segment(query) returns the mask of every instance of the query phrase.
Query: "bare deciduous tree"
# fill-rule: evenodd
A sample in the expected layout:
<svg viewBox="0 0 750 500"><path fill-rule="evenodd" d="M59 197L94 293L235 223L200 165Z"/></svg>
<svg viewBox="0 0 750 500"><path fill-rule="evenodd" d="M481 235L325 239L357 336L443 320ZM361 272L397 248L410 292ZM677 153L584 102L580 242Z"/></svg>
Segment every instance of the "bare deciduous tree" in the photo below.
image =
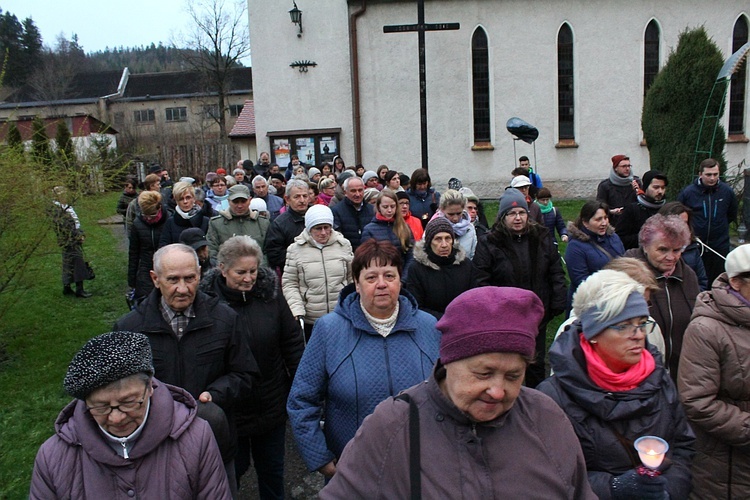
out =
<svg viewBox="0 0 750 500"><path fill-rule="evenodd" d="M228 110L228 101L227 97L232 69L241 66L240 60L250 54L249 33L247 22L246 3L241 0L188 0L187 9L193 23L188 35L183 38L181 45L193 51L184 51L185 61L191 68L199 71L203 78L206 90L217 94L216 101L219 112L212 118L219 124L221 140L227 141L226 114Z"/></svg>

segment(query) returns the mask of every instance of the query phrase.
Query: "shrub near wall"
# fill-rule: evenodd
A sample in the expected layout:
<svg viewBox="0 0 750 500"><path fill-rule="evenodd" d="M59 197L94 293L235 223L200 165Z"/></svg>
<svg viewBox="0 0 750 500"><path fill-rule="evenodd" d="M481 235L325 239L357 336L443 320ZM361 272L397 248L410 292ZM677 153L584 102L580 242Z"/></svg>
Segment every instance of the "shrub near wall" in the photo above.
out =
<svg viewBox="0 0 750 500"><path fill-rule="evenodd" d="M677 47L671 54L646 95L642 117L642 127L649 151L651 169L662 171L670 180L667 197L675 198L678 192L693 179L697 171L697 164L709 155L698 156L697 163L693 164L697 138L701 127L701 120L715 80L723 64L723 57L718 47L708 36L704 27L682 32ZM720 162L722 171L725 167L724 148L726 138L724 128L719 126L711 149L710 142L714 121L706 120L708 130L703 131L700 150L713 150L713 157ZM709 110L718 110L721 95L714 95Z"/></svg>

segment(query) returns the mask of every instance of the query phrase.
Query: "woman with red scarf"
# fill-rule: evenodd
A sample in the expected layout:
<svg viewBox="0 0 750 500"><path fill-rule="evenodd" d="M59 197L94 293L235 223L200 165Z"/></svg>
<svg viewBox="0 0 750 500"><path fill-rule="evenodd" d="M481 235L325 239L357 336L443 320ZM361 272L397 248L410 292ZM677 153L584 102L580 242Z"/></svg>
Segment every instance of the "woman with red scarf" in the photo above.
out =
<svg viewBox="0 0 750 500"><path fill-rule="evenodd" d="M162 204L162 197L159 192L151 191L143 191L137 198L140 211L133 223L129 237L128 284L130 288L134 290L134 299L138 301L146 296L155 288L149 272L153 269L153 256L159 246L162 230L169 217Z"/></svg>
<svg viewBox="0 0 750 500"><path fill-rule="evenodd" d="M618 500L634 498L650 499L687 498L691 488L690 468L694 451L694 435L689 426L674 384L666 370L659 352L645 340L653 325L647 304L643 296L643 287L624 273L605 269L594 274L580 285L573 299L573 309L578 319L557 339L550 350L550 364L555 374L536 388L554 399L567 415L577 434L586 460L589 480L593 490L601 498ZM645 474L633 444L636 439L646 435L657 436L668 442L669 450L656 476Z"/></svg>

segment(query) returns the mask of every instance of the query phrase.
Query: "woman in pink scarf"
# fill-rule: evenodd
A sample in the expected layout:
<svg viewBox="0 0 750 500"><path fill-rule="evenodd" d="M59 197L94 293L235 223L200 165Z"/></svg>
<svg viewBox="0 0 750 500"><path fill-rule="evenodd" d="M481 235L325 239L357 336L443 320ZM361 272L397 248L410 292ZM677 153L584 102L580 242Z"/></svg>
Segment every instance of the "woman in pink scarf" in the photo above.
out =
<svg viewBox="0 0 750 500"><path fill-rule="evenodd" d="M674 384L657 349L647 343L646 336L653 327L642 286L620 271L604 270L591 275L579 286L573 299L573 309L578 319L563 332L550 349L550 362L554 375L539 385L538 389L553 398L568 416L578 436L586 460L590 485L599 498L619 500L634 498L652 499L687 498L691 488L690 468L694 451L694 435L688 424ZM646 435L661 437L669 443L670 448L657 477L643 475L639 469L641 464L633 445L635 439Z"/></svg>

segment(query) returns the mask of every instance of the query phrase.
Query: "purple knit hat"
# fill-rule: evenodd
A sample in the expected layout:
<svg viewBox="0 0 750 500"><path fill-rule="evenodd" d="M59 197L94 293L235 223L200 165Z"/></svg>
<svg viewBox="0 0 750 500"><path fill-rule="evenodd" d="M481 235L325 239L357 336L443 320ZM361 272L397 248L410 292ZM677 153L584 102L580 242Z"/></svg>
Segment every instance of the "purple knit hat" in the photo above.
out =
<svg viewBox="0 0 750 500"><path fill-rule="evenodd" d="M441 319L437 322L437 327L442 333L440 349L440 361L445 364L485 353L498 352L513 352L530 357L534 356L536 338L539 325L544 315L544 306L535 293L522 289L510 287L495 287L489 286L472 289L461 294L450 303Z"/></svg>

